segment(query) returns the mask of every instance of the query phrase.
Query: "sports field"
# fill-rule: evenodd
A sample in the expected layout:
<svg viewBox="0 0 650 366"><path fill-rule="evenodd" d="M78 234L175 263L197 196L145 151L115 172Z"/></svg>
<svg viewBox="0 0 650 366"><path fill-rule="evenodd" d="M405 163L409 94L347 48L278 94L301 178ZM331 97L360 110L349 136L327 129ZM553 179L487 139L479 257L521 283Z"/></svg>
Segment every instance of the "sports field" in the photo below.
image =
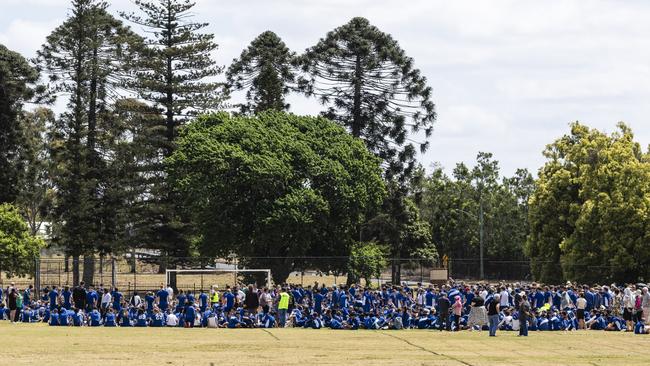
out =
<svg viewBox="0 0 650 366"><path fill-rule="evenodd" d="M249 329L113 328L89 328L51 327L39 324L9 324L3 321L0 325L0 337L3 350L0 365L121 365L362 365L616 365L648 365L650 361L650 336L640 336L628 333L612 333L600 331L563 333L559 332L533 332L529 338L518 338L515 332L501 332L497 338L488 338L486 332L441 333L434 331L346 331L295 329Z"/></svg>

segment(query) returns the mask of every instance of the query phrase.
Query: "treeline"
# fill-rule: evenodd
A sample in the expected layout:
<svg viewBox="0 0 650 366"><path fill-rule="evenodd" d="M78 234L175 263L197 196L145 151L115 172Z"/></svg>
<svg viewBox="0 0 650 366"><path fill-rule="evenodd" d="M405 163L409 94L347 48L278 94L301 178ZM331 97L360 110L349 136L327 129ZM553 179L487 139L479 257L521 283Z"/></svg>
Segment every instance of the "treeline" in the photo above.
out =
<svg viewBox="0 0 650 366"><path fill-rule="evenodd" d="M204 32L206 25L193 12L194 2L182 0L135 0L136 13L113 12L104 0L72 0L70 16L49 35L32 61L0 45L0 202L16 205L33 236L43 221L53 222L52 243L72 260L73 281L92 283L96 256L122 255L142 248L160 251L158 261L173 268L188 258L237 255L245 266L271 268L276 281L283 281L290 271L311 268L348 274L350 281L374 277L390 258L422 258L432 263L442 258L530 261L534 278L546 281L647 278L647 158L626 127L612 137L579 125L544 151L548 161L540 170L537 183L527 170L517 170L512 177L502 178L497 161L488 153L480 153L473 168L459 163L449 176L438 166L428 176L416 160L417 150L425 153L436 116L431 87L395 39L359 17L331 31L301 54L289 49L279 36L269 30L257 36L228 67L216 64L211 55L219 49L213 35ZM292 116L286 97L292 93L316 99L324 106L319 118ZM2 241L21 245L0 247L0 257L18 256L23 248L41 244L21 238ZM57 116L47 107L54 97L65 98L66 110ZM402 261L392 261L393 281L399 281ZM232 105L231 95L242 95L243 102ZM4 207L14 216L6 223L15 223L15 209Z"/></svg>

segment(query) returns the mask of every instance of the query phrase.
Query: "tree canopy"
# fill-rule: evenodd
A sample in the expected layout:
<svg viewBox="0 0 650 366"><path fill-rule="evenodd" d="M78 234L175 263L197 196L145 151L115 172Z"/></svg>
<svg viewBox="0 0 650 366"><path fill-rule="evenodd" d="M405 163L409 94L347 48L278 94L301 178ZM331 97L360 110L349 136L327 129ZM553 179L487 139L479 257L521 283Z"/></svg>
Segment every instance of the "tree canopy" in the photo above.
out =
<svg viewBox="0 0 650 366"><path fill-rule="evenodd" d="M23 276L29 274L33 264L34 259L38 257L40 249L45 245L42 239L32 236L26 223L15 206L6 203L0 205L0 271L6 272L9 276L16 275Z"/></svg>
<svg viewBox="0 0 650 366"><path fill-rule="evenodd" d="M650 160L635 141L632 131L624 124L619 124L617 131L609 135L576 122L571 125L571 132L547 146L544 152L547 161L539 172L539 180L530 201L529 223L531 228L527 249L530 256L535 277L544 281L555 281L567 279L590 283L606 281L628 282L650 278L650 190Z"/></svg>
<svg viewBox="0 0 650 366"><path fill-rule="evenodd" d="M170 178L180 195L201 235L199 250L205 256L226 256L234 253L241 257L242 262L254 268L271 268L275 282L284 281L290 272L309 263L317 268L327 264L290 257L319 256L347 256L356 240L356 228L368 212L380 204L385 194L378 160L365 147L361 141L352 137L342 128L324 118L303 117L277 112L267 112L255 117L234 117L224 113L202 116L188 126L180 136L177 150L167 161ZM339 270L345 273L347 262L327 263L335 268L319 268L323 270Z"/></svg>

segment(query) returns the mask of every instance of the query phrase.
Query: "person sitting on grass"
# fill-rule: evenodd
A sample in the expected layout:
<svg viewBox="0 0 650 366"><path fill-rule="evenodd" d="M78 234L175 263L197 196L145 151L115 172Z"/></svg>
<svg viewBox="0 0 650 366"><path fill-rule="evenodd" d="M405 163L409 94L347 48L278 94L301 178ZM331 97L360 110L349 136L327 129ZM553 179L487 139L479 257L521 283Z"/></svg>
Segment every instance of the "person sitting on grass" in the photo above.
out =
<svg viewBox="0 0 650 366"><path fill-rule="evenodd" d="M151 319L151 327L162 327L166 325L164 313L161 312L160 309L156 308Z"/></svg>
<svg viewBox="0 0 650 366"><path fill-rule="evenodd" d="M227 328L231 328L232 329L237 328L241 328L241 325L240 320L238 316L235 311L236 310L232 310L229 312L228 319Z"/></svg>
<svg viewBox="0 0 650 366"><path fill-rule="evenodd" d="M97 310L96 308L91 311L89 316L90 318L89 325L93 327L95 327L100 326L102 322L102 318L101 314L98 309Z"/></svg>
<svg viewBox="0 0 650 366"><path fill-rule="evenodd" d="M634 334L650 334L650 327L645 326L645 322L643 319L639 319L639 320L635 325L634 330Z"/></svg>
<svg viewBox="0 0 650 366"><path fill-rule="evenodd" d="M143 309L138 309L138 313L135 326L138 327L147 327L148 325L148 319L147 315ZM159 308L155 308L154 311L155 311Z"/></svg>
<svg viewBox="0 0 650 366"><path fill-rule="evenodd" d="M82 310L78 308L76 310L75 308L74 314L72 317L72 322L73 326L77 327L85 325L84 324L84 314Z"/></svg>
<svg viewBox="0 0 650 366"><path fill-rule="evenodd" d="M52 326L59 326L59 316L58 311L57 309L53 309L50 314L49 325Z"/></svg>
<svg viewBox="0 0 650 366"><path fill-rule="evenodd" d="M69 326L70 324L70 317L69 317L67 309L63 307L62 306L58 312L58 317L59 325L62 326Z"/></svg>
<svg viewBox="0 0 650 366"><path fill-rule="evenodd" d="M105 317L104 326L107 327L117 327L116 318L113 308L109 308L106 313Z"/></svg>
<svg viewBox="0 0 650 366"><path fill-rule="evenodd" d="M184 327L186 328L190 328L194 327L194 324L196 316L196 310L193 303L189 303L184 309Z"/></svg>

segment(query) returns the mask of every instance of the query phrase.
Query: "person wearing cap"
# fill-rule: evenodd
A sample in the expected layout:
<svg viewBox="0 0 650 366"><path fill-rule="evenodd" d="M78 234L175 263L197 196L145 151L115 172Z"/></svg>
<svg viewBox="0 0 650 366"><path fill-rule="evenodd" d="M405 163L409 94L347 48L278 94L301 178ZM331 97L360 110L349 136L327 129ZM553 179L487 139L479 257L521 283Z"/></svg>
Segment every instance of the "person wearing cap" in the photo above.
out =
<svg viewBox="0 0 650 366"><path fill-rule="evenodd" d="M528 336L528 320L530 316L530 304L527 297L525 292L521 291L519 294L521 299L518 310L519 310L519 319L520 325L519 332L519 336Z"/></svg>

